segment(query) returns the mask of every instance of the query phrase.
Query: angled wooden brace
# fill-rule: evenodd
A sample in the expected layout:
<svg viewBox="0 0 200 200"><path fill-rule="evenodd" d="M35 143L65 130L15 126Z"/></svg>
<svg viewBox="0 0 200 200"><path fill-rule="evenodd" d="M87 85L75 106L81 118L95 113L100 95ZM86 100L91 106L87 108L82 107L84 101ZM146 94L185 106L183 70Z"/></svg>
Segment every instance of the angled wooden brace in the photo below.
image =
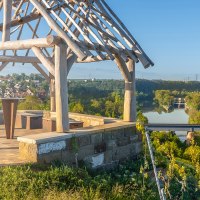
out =
<svg viewBox="0 0 200 200"><path fill-rule="evenodd" d="M55 68L53 63L47 58L46 57L43 53L41 49L37 47L33 47L31 48L34 53L38 58L47 70L54 76L55 76Z"/></svg>
<svg viewBox="0 0 200 200"><path fill-rule="evenodd" d="M10 63L8 62L3 62L1 66L0 67L0 71L1 71Z"/></svg>
<svg viewBox="0 0 200 200"><path fill-rule="evenodd" d="M46 73L39 65L40 64L34 63L31 64L44 76L44 78L49 82L50 82L50 78Z"/></svg>
<svg viewBox="0 0 200 200"><path fill-rule="evenodd" d="M115 60L114 60L116 63L118 67L121 72L123 77L126 82L131 82L132 80L131 75L124 60L119 56L121 55L115 54L114 53Z"/></svg>

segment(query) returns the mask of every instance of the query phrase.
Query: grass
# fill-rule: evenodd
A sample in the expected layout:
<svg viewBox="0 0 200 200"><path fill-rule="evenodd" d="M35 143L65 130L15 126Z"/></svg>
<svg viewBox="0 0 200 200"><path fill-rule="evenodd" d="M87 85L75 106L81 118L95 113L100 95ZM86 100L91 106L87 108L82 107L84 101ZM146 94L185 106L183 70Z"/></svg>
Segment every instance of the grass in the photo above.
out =
<svg viewBox="0 0 200 200"><path fill-rule="evenodd" d="M51 166L47 167L38 165L33 165L9 167L0 168L0 199L13 200L31 200L29 199L40 200L42 199L47 200L60 200L64 199L75 200L95 200L99 199L118 200L125 199L129 200L140 199L150 199L154 200L159 199L157 191L154 182L152 183L150 180L146 179L144 184L142 175L139 173L140 167L140 162L133 162L125 163L114 170L109 172L100 171L95 173L95 175L85 169L77 168L71 168L63 165Z"/></svg>

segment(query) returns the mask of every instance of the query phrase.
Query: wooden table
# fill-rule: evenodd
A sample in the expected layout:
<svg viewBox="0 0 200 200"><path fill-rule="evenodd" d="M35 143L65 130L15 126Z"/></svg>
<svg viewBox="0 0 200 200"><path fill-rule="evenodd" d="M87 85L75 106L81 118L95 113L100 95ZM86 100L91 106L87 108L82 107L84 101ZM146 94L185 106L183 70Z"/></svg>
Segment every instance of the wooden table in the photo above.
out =
<svg viewBox="0 0 200 200"><path fill-rule="evenodd" d="M17 107L19 100L22 100L22 98L1 98L2 101L3 111L4 120L6 133L6 138L9 139L13 139L14 137L14 131L15 123L16 119Z"/></svg>

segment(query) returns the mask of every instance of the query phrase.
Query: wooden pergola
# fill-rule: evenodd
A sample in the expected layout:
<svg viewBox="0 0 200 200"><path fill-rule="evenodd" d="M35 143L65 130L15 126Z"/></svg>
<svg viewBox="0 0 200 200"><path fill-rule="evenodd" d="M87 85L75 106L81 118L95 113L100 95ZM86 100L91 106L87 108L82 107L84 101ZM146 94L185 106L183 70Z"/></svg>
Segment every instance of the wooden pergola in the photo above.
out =
<svg viewBox="0 0 200 200"><path fill-rule="evenodd" d="M146 69L154 64L147 56L129 31L118 17L104 0L1 0L0 5L0 34L2 33L2 40L0 43L0 71L4 69L9 63L15 64L16 63L30 63L49 81L51 90L50 94L51 98L51 111L56 111L57 128L57 132L64 132L69 130L68 105L68 99L67 76L74 63L84 63L97 62L107 60L113 60L117 65L125 81L124 118L125 121L134 122L136 118L135 72L135 63L140 61Z"/></svg>

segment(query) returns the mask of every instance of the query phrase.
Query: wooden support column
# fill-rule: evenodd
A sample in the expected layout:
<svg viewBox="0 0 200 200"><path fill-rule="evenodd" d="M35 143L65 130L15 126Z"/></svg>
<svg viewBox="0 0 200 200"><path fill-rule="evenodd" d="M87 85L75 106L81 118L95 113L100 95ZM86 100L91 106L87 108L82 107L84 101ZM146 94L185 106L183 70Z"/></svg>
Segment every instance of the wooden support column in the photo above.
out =
<svg viewBox="0 0 200 200"><path fill-rule="evenodd" d="M135 78L135 62L132 60L130 58L127 64L128 69L131 75L132 82L125 81L125 89L124 106L124 121L131 122L136 122L136 95Z"/></svg>
<svg viewBox="0 0 200 200"><path fill-rule="evenodd" d="M67 71L68 65L67 67L66 51L67 53L66 45L60 44L55 46L55 78L56 98L56 131L59 132L65 132L69 130L69 125L68 106L68 96L67 79L67 75L68 69Z"/></svg>
<svg viewBox="0 0 200 200"><path fill-rule="evenodd" d="M55 93L55 80L54 76L50 73L49 72L50 82L50 103L51 109L50 107L51 112L56 112L56 108Z"/></svg>
<svg viewBox="0 0 200 200"><path fill-rule="evenodd" d="M12 11L12 0L3 0L3 27L2 38L2 42L9 41L10 39L10 26Z"/></svg>

